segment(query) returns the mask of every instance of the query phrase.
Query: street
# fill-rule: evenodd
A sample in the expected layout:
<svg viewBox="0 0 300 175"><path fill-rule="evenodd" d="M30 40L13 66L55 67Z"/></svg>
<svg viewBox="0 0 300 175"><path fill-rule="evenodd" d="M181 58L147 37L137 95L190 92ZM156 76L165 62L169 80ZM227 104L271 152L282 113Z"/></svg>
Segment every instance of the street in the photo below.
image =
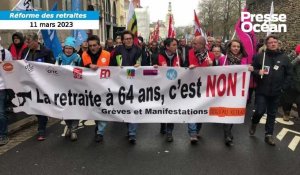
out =
<svg viewBox="0 0 300 175"><path fill-rule="evenodd" d="M46 140L42 142L36 141L36 126L33 126L12 136L10 142L18 142L17 146L10 148L0 156L0 175L13 174L43 174L47 175L60 174L149 174L219 174L247 174L251 175L256 174L297 174L300 169L299 155L300 155L299 139L300 135L300 119L292 119L295 125L285 125L278 122L275 127L276 147L268 145L264 142L264 125L260 124L254 137L249 136L248 131L252 109L248 108L245 124L235 125L233 129L234 141L234 147L226 147L224 143L223 134L223 128L222 124L204 124L201 133L201 137L197 145L191 145L189 139L187 132L187 124L175 124L174 135L174 142L167 143L164 136L159 133L160 124L140 124L138 127L137 144L133 145L129 144L126 136L126 125L123 123L109 123L105 134L103 143L94 143L94 126L92 121L85 121L86 126L81 126L78 132L80 137L77 142L72 142L62 136L64 132L64 126L59 120L51 120ZM19 135L27 132L27 134Z"/></svg>

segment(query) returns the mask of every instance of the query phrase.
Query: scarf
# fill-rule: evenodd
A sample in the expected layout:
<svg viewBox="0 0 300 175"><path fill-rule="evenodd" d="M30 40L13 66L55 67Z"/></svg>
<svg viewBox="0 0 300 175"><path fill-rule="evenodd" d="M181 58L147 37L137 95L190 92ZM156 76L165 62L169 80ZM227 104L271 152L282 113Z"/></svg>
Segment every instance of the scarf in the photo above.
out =
<svg viewBox="0 0 300 175"><path fill-rule="evenodd" d="M72 55L68 56L63 53L64 54L59 55L62 57L60 57L61 63L60 65L72 65L75 63L73 63L76 58L78 58L78 57L77 53L73 53Z"/></svg>
<svg viewBox="0 0 300 175"><path fill-rule="evenodd" d="M208 53L208 52L205 48L204 52L200 53L202 52L197 51L196 50L195 55L198 60L198 63L201 64L206 60Z"/></svg>
<svg viewBox="0 0 300 175"><path fill-rule="evenodd" d="M233 55L230 51L227 55L228 65L240 65L241 64L242 54L241 53L237 56Z"/></svg>

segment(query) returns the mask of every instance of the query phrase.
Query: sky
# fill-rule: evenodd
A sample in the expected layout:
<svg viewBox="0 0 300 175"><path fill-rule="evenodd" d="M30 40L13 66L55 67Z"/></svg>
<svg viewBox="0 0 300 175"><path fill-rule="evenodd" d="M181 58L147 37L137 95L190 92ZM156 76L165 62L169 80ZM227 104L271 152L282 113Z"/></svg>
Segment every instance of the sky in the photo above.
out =
<svg viewBox="0 0 300 175"><path fill-rule="evenodd" d="M161 20L165 21L166 15L168 11L168 5L170 1L172 4L172 12L174 16L175 24L176 27L179 26L193 25L194 14L193 10L197 10L195 11L198 12L197 8L200 0L140 0L140 5L143 7L149 6L150 17L150 21L153 22L157 22L158 19Z"/></svg>

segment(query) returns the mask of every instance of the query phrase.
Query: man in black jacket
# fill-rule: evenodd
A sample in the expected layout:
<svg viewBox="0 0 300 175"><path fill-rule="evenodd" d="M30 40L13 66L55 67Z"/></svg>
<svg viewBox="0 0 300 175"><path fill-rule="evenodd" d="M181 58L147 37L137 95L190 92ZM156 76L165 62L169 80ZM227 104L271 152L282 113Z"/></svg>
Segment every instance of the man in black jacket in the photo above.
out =
<svg viewBox="0 0 300 175"><path fill-rule="evenodd" d="M51 50L42 45L38 42L38 36L36 33L32 32L33 33L29 33L26 35L26 39L27 45L28 47L23 50L22 55L22 59L24 59L28 61L42 62L54 64L55 63L55 59ZM45 138L46 126L48 121L48 117L46 116L41 115L37 115L38 121L38 135L37 139L38 141L42 141L46 139Z"/></svg>
<svg viewBox="0 0 300 175"><path fill-rule="evenodd" d="M131 32L126 30L122 33L121 38L123 43L124 44L117 47L116 46L115 52L112 57L110 64L110 66L133 66L137 67L141 65L142 61L142 52L140 48L134 45L134 36ZM136 143L137 123L128 123L127 125L128 131L128 135L129 141L132 145Z"/></svg>
<svg viewBox="0 0 300 175"><path fill-rule="evenodd" d="M291 73L292 69L291 64L287 56L279 50L278 38L273 35L269 35L265 41L267 48L265 52L265 59L263 64L264 53L259 54L253 58L254 62L252 63L254 76L257 78L256 99L256 108L252 118L252 123L249 130L249 135L255 135L256 127L264 113L267 111L267 119L265 127L265 142L270 145L275 145L273 134L274 127L277 110L280 99L281 94L289 87L291 79Z"/></svg>
<svg viewBox="0 0 300 175"><path fill-rule="evenodd" d="M191 48L186 45L187 43L186 44L186 40L187 39L184 38L180 39L178 50L179 50L179 54L181 59L181 67L187 67L189 66L189 62L188 55L189 51Z"/></svg>

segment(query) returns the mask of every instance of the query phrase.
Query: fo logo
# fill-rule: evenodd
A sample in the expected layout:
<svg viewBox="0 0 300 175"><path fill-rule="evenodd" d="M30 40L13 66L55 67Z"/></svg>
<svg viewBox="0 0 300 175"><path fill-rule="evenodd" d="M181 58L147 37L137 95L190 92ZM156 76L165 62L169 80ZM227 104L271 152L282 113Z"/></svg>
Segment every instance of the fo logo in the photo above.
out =
<svg viewBox="0 0 300 175"><path fill-rule="evenodd" d="M100 79L108 79L109 78L111 74L109 69L101 69L100 72Z"/></svg>
<svg viewBox="0 0 300 175"><path fill-rule="evenodd" d="M3 70L7 71L8 72L12 71L13 69L13 65L10 63L5 63L3 66Z"/></svg>
<svg viewBox="0 0 300 175"><path fill-rule="evenodd" d="M169 69L166 74L167 79L171 80L175 80L177 77L177 71L174 69Z"/></svg>

